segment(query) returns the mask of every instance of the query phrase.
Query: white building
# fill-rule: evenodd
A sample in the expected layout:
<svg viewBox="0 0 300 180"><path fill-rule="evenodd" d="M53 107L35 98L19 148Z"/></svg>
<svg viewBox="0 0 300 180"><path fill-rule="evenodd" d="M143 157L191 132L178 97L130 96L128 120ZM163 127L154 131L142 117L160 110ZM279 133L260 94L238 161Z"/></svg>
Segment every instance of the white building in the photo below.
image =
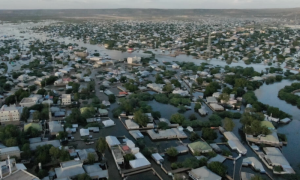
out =
<svg viewBox="0 0 300 180"><path fill-rule="evenodd" d="M62 94L62 105L70 105L71 103L71 95L69 94Z"/></svg>
<svg viewBox="0 0 300 180"><path fill-rule="evenodd" d="M3 123L8 123L19 122L20 120L21 115L23 108L21 107L17 107L14 105L9 106L3 105L1 109L0 110L0 122Z"/></svg>
<svg viewBox="0 0 300 180"><path fill-rule="evenodd" d="M178 94L182 96L189 96L189 92L187 91L186 91L179 89L175 89L175 91L174 89L172 93L174 94Z"/></svg>
<svg viewBox="0 0 300 180"><path fill-rule="evenodd" d="M127 59L127 63L130 64L139 64L141 60L141 57L128 57Z"/></svg>
<svg viewBox="0 0 300 180"><path fill-rule="evenodd" d="M23 107L30 107L38 103L39 99L43 98L42 97L42 95L34 95L32 96L27 98L23 98L20 103L20 106Z"/></svg>

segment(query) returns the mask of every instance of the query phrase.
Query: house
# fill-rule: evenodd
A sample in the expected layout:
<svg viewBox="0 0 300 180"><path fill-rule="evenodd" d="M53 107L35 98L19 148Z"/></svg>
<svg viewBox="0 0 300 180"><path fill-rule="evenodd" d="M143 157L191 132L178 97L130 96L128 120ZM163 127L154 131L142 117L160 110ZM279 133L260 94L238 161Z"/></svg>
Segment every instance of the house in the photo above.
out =
<svg viewBox="0 0 300 180"><path fill-rule="evenodd" d="M1 171L0 175L1 179L10 180L40 180L39 178L26 171L27 168L25 167L23 163L16 163L16 160L13 158L11 158L8 156L5 161L1 161L0 163Z"/></svg>
<svg viewBox="0 0 300 180"><path fill-rule="evenodd" d="M130 166L133 168L144 168L151 167L151 164L145 157L142 153L138 152L139 153L134 154L135 158L135 160L133 160L129 161Z"/></svg>
<svg viewBox="0 0 300 180"><path fill-rule="evenodd" d="M93 179L102 179L104 178L109 179L108 170L104 170L100 167L100 163L96 163L92 165L83 165L83 167L87 174Z"/></svg>
<svg viewBox="0 0 300 180"><path fill-rule="evenodd" d="M58 140L42 141L36 140L37 141L32 141L32 143L30 143L30 149L34 151L35 150L36 150L38 146L49 145L49 144L55 147L60 147L60 141Z"/></svg>
<svg viewBox="0 0 300 180"><path fill-rule="evenodd" d="M163 91L164 84L149 83L148 85L147 83L147 87L151 89L160 93L164 92Z"/></svg>
<svg viewBox="0 0 300 180"><path fill-rule="evenodd" d="M188 146L192 153L195 154L196 152L203 153L207 153L213 151L213 150L206 142L198 141L196 142L195 142L188 144Z"/></svg>
<svg viewBox="0 0 300 180"><path fill-rule="evenodd" d="M107 116L108 115L108 111L105 109L98 109L98 114L99 112L100 116Z"/></svg>
<svg viewBox="0 0 300 180"><path fill-rule="evenodd" d="M80 161L73 160L69 161L60 163L60 166L62 167L56 168L55 167L55 171L57 178L58 179L67 178L71 178L76 176L77 175L84 174L85 172L82 166L83 166L83 163Z"/></svg>
<svg viewBox="0 0 300 180"><path fill-rule="evenodd" d="M263 163L264 162L267 162L267 164L270 169L270 167L272 168L275 166L279 166L283 169L282 170L281 174L295 174L295 172L287 160L279 149L274 147L267 147L263 148L265 155L259 157L263 157L264 159Z"/></svg>
<svg viewBox="0 0 300 180"><path fill-rule="evenodd" d="M125 122L127 129L139 129L139 125L133 121L131 120L125 120Z"/></svg>
<svg viewBox="0 0 300 180"><path fill-rule="evenodd" d="M220 180L223 178L219 176L211 171L205 166L203 166L203 167L195 169L192 169L192 170L188 172L189 176L194 180Z"/></svg>
<svg viewBox="0 0 300 180"><path fill-rule="evenodd" d="M207 97L207 99L206 97L207 103L211 104L209 103L218 103L217 99L214 97Z"/></svg>
<svg viewBox="0 0 300 180"><path fill-rule="evenodd" d="M178 64L174 63L173 65L172 63L172 68L175 69L181 68L180 67Z"/></svg>
<svg viewBox="0 0 300 180"><path fill-rule="evenodd" d="M172 91L174 92L171 93L175 94L178 94L182 96L189 96L189 92L187 91L182 90L178 88Z"/></svg>
<svg viewBox="0 0 300 180"><path fill-rule="evenodd" d="M51 135L55 135L64 130L63 129L63 128L61 124L57 121L51 121L47 124L49 125L49 130Z"/></svg>
<svg viewBox="0 0 300 180"><path fill-rule="evenodd" d="M71 103L71 95L69 94L62 94L62 99L61 97L62 103L60 104L65 105L70 105Z"/></svg>
<svg viewBox="0 0 300 180"><path fill-rule="evenodd" d="M85 129L81 128L80 130L80 134L81 138L83 136L89 136L89 129Z"/></svg>
<svg viewBox="0 0 300 180"><path fill-rule="evenodd" d="M20 154L21 152L18 146L13 146L15 147L11 147L1 148L0 150L0 154L1 160L7 159L8 155L9 156L15 157L19 159L21 157Z"/></svg>
<svg viewBox="0 0 300 180"><path fill-rule="evenodd" d="M228 141L228 144L231 149L236 150L241 154L245 155L247 152L247 150L237 137L231 132L224 132L224 135Z"/></svg>
<svg viewBox="0 0 300 180"><path fill-rule="evenodd" d="M39 94L35 95L31 95L31 96L27 98L23 98L20 103L19 103L21 107L30 107L38 103L38 102L42 97L42 95L38 95Z"/></svg>
<svg viewBox="0 0 300 180"><path fill-rule="evenodd" d="M128 57L127 59L127 63L130 64L139 64L141 61L141 57Z"/></svg>
<svg viewBox="0 0 300 180"><path fill-rule="evenodd" d="M88 162L88 154L93 154L95 158L95 161L98 161L98 156L95 150L96 149L90 148L88 149L83 149L77 152L78 156L82 162L83 163Z"/></svg>
<svg viewBox="0 0 300 180"><path fill-rule="evenodd" d="M14 105L9 106L5 105L3 105L0 110L0 122L4 124L18 124L20 122L20 118L22 113L23 108L21 107L17 107Z"/></svg>

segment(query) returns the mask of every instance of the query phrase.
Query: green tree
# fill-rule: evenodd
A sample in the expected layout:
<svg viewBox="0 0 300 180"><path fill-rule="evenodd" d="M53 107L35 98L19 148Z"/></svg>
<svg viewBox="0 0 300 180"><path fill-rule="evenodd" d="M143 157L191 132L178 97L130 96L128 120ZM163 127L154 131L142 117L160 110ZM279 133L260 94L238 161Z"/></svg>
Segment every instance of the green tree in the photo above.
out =
<svg viewBox="0 0 300 180"><path fill-rule="evenodd" d="M200 137L196 132L192 132L189 139L192 141L196 141L196 140L200 139Z"/></svg>
<svg viewBox="0 0 300 180"><path fill-rule="evenodd" d="M23 159L30 159L32 155L29 143L27 143L23 145L21 149L22 150L22 154L21 155Z"/></svg>
<svg viewBox="0 0 300 180"><path fill-rule="evenodd" d="M105 152L108 146L105 139L102 137L101 137L97 140L96 145L96 150L102 154L104 158Z"/></svg>
<svg viewBox="0 0 300 180"><path fill-rule="evenodd" d="M138 111L134 113L134 121L141 126L146 127L146 126L149 121L149 119L147 115L145 115L142 111Z"/></svg>
<svg viewBox="0 0 300 180"><path fill-rule="evenodd" d="M227 167L221 163L219 162L212 162L207 165L208 169L209 169L213 172L217 174L222 177L225 177L227 169Z"/></svg>
<svg viewBox="0 0 300 180"><path fill-rule="evenodd" d="M35 111L33 114L33 120L40 120L40 116L41 116L39 111Z"/></svg>
<svg viewBox="0 0 300 180"><path fill-rule="evenodd" d="M181 124L185 121L185 117L182 115L178 113L174 114L173 114L170 119L170 120L172 123Z"/></svg>
<svg viewBox="0 0 300 180"><path fill-rule="evenodd" d="M165 122L159 122L158 125L158 129L160 129L164 130L169 128L169 125Z"/></svg>
<svg viewBox="0 0 300 180"><path fill-rule="evenodd" d="M225 118L224 121L224 127L226 131L232 131L234 129L235 125L235 124L232 119L228 118Z"/></svg>
<svg viewBox="0 0 300 180"><path fill-rule="evenodd" d="M108 96L109 100L110 103L114 103L116 100L116 98L114 94L111 94Z"/></svg>
<svg viewBox="0 0 300 180"><path fill-rule="evenodd" d="M229 96L227 93L223 93L220 95L220 99L224 101L226 104L228 102L230 97Z"/></svg>
<svg viewBox="0 0 300 180"><path fill-rule="evenodd" d="M173 90L173 85L171 83L167 83L163 88L163 91L169 93L171 93Z"/></svg>
<svg viewBox="0 0 300 180"><path fill-rule="evenodd" d="M53 159L54 158L56 161L60 156L61 150L60 149L53 146L49 149L49 153Z"/></svg>
<svg viewBox="0 0 300 180"><path fill-rule="evenodd" d="M91 153L88 153L87 159L88 161L88 163L93 164L95 161L95 154Z"/></svg>
<svg viewBox="0 0 300 180"><path fill-rule="evenodd" d="M206 140L213 140L217 138L217 134L213 129L207 128L203 128L202 131L202 138Z"/></svg>
<svg viewBox="0 0 300 180"><path fill-rule="evenodd" d="M186 169L187 168L195 169L199 167L199 160L198 162L197 158L193 157L189 158L186 158L183 163L183 165Z"/></svg>
<svg viewBox="0 0 300 180"><path fill-rule="evenodd" d="M31 127L29 127L26 131L25 133L27 133L25 134L33 138L34 137L36 137L40 136L40 133L38 129Z"/></svg>
<svg viewBox="0 0 300 180"><path fill-rule="evenodd" d="M176 157L178 154L178 152L176 148L172 147L171 147L167 149L166 154L171 157Z"/></svg>
<svg viewBox="0 0 300 180"><path fill-rule="evenodd" d="M196 120L197 120L197 118L195 114L191 114L189 117L189 118L191 121Z"/></svg>
<svg viewBox="0 0 300 180"><path fill-rule="evenodd" d="M201 109L201 103L195 103L194 110L196 112L198 112L199 109Z"/></svg>
<svg viewBox="0 0 300 180"><path fill-rule="evenodd" d="M26 123L27 121L27 120L29 117L30 116L29 109L28 107L24 107L21 115L21 120L25 121Z"/></svg>

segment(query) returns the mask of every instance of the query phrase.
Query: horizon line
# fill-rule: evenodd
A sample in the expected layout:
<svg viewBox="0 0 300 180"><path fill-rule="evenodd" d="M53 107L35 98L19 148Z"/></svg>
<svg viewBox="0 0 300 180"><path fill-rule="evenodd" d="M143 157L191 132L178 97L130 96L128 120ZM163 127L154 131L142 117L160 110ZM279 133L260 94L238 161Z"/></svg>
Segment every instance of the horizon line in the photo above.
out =
<svg viewBox="0 0 300 180"><path fill-rule="evenodd" d="M68 9L64 8L60 9L60 8L47 9L42 8L30 9L0 9L0 11L7 10L110 10L127 9L135 9L152 10L260 10L269 9L267 10L274 9L296 9L300 8L300 7L291 7L275 8L271 8L265 7L267 8L169 8L171 9L165 8L72 8Z"/></svg>

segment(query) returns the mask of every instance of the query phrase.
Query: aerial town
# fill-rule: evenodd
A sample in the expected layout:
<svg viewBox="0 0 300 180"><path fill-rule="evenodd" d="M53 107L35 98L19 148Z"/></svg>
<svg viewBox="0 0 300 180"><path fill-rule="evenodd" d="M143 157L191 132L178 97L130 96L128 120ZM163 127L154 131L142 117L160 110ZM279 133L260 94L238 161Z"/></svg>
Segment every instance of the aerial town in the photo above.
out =
<svg viewBox="0 0 300 180"><path fill-rule="evenodd" d="M36 23L28 22L11 23L1 21L0 30L0 142L0 179L9 180L98 180L102 179L119 180L222 180L298 180L300 176L299 133L300 121L300 73L300 28L291 21L280 21L271 18L251 19L202 18L196 21L173 20L168 21L114 20L92 20L77 22L48 20Z"/></svg>

